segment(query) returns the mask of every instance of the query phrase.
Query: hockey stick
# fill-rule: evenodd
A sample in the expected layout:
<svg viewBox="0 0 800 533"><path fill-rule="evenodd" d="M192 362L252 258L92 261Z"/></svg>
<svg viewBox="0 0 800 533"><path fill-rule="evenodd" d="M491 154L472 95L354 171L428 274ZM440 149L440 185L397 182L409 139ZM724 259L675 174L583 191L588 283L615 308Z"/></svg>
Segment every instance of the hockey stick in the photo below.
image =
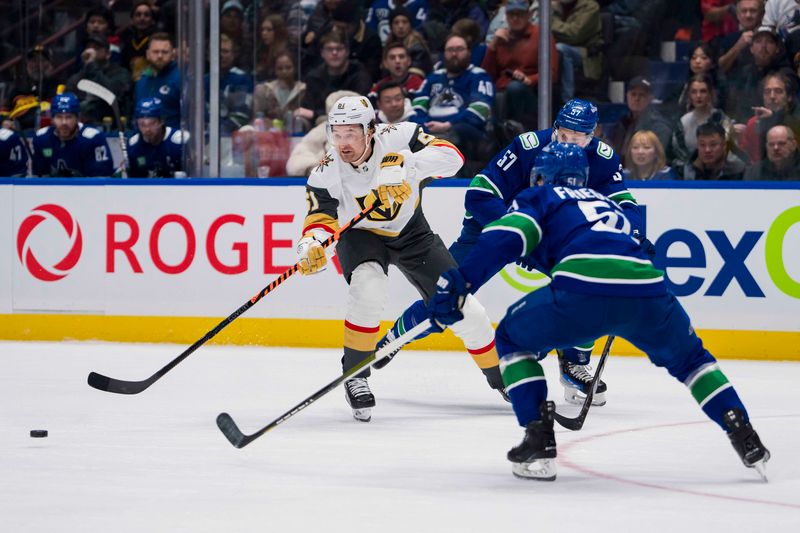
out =
<svg viewBox="0 0 800 533"><path fill-rule="evenodd" d="M87 380L89 385L94 388L103 391L121 394L138 394L145 390L149 387L209 340L215 336L234 320L245 312L296 272L299 268L299 262L284 272L249 300L174 359L147 379L139 381L127 381L111 378L94 372L90 373ZM341 234L347 231L381 205L379 201L363 210L321 244L325 249L340 238Z"/></svg>
<svg viewBox="0 0 800 533"><path fill-rule="evenodd" d="M78 81L77 88L85 93L90 94L106 102L113 110L117 124L123 163L121 174L123 178L127 178L127 171L129 164L124 127L121 118L117 99L115 94L107 88L94 81L87 79L82 79Z"/></svg>
<svg viewBox="0 0 800 533"><path fill-rule="evenodd" d="M591 406L593 397L597 388L606 360L609 354L610 348L615 338L614 334L608 337L602 352L595 375L592 380L590 390L585 399L578 416L574 418L569 418L554 412L554 419L564 428L574 431L580 430L583 426L589 410Z"/></svg>
<svg viewBox="0 0 800 533"><path fill-rule="evenodd" d="M410 342L419 334L428 329L432 323L427 319L394 340L385 345L353 367L311 395L307 397L264 427L252 434L246 435L240 430L231 416L227 413L220 413L216 420L219 428L231 444L237 448L242 448L269 431L273 429L324 396L352 376L371 366L379 359Z"/></svg>

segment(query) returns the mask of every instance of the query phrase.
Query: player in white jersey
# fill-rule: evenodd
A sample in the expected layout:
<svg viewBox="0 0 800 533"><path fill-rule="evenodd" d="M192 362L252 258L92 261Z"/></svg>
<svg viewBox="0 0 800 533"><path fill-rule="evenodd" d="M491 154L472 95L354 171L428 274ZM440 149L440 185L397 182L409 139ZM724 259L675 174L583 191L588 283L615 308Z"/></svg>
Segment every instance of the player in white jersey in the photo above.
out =
<svg viewBox="0 0 800 533"><path fill-rule="evenodd" d="M425 133L417 124L406 122L375 126L375 111L365 96L348 96L338 100L331 109L328 118L328 133L331 150L309 176L307 187L308 213L297 249L302 274L312 274L325 268L328 259L320 243L339 229L339 220L348 220L380 198L382 205L351 230L342 234L336 249L345 279L349 285L345 323L343 371L349 370L373 353L379 335L380 319L388 293L388 266L394 264L419 292L426 302L435 291L435 284L440 274L455 267L456 263L439 237L430 228L421 208L421 189L433 178L453 176L463 164L463 156L454 145ZM494 332L485 310L475 298L470 296L465 306L464 319L450 327L460 337L492 387L504 394L494 342ZM376 401L367 383L368 369L345 382L346 398L357 420L369 421Z"/></svg>

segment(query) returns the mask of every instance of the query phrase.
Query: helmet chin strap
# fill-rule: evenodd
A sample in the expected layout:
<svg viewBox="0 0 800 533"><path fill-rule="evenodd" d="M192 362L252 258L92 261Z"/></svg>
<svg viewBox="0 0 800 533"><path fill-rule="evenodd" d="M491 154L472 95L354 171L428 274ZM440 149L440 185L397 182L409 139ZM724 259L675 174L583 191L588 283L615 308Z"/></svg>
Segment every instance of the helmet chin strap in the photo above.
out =
<svg viewBox="0 0 800 533"><path fill-rule="evenodd" d="M368 138L366 139L365 146L364 150L357 160L350 164L355 167L359 166L365 162L368 158L367 154L371 149L372 145L372 141L371 134L368 134Z"/></svg>

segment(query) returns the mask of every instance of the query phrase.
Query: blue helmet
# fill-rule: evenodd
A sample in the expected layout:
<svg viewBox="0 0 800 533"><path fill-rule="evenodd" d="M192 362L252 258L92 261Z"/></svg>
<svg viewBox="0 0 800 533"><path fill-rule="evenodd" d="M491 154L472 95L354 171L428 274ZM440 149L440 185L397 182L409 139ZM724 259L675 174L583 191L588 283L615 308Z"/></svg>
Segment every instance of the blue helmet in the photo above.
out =
<svg viewBox="0 0 800 533"><path fill-rule="evenodd" d="M80 102L74 93L70 92L65 92L54 97L51 103L51 114L54 116L61 113L80 114Z"/></svg>
<svg viewBox="0 0 800 533"><path fill-rule="evenodd" d="M589 166L585 151L577 145L564 143L549 143L536 158L533 173L535 179L541 178L545 184L573 187L584 187L588 179Z"/></svg>
<svg viewBox="0 0 800 533"><path fill-rule="evenodd" d="M135 112L135 118L163 118L163 110L161 100L158 98L152 97L139 100L136 105Z"/></svg>
<svg viewBox="0 0 800 533"><path fill-rule="evenodd" d="M567 102L560 110L555 120L554 125L555 128L564 128L591 135L593 133L598 121L598 111L596 106L592 103L585 100L574 98Z"/></svg>

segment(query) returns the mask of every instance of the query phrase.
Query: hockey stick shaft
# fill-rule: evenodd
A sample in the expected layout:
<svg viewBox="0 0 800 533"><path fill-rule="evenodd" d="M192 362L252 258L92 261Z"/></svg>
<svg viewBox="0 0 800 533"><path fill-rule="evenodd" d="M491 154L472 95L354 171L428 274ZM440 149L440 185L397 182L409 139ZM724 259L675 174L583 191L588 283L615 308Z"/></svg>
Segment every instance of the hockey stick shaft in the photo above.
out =
<svg viewBox="0 0 800 533"><path fill-rule="evenodd" d="M127 381L114 379L94 372L89 373L87 381L90 386L103 391L121 394L137 394L145 390L161 378L200 347L215 336L237 318L299 270L299 263L296 263L249 300L194 343L178 356L145 380L137 381ZM353 227L381 205L378 201L370 207L364 209L335 233L320 244L326 248L339 239L341 234Z"/></svg>
<svg viewBox="0 0 800 533"><path fill-rule="evenodd" d="M612 344L615 338L614 334L607 337L607 339L600 357L595 375L592 380L590 390L586 397L579 413L577 417L571 418L565 417L554 411L554 419L564 428L574 431L580 430L583 426L589 410L603 371Z"/></svg>
<svg viewBox="0 0 800 533"><path fill-rule="evenodd" d="M387 344L335 379L304 399L281 415L259 430L252 434L246 435L240 430L231 416L227 413L220 413L217 418L217 424L219 428L231 444L237 448L242 448L266 433L275 428L338 387L343 382L367 368L373 365L376 361L415 339L417 335L421 334L431 326L430 320L426 319L402 335Z"/></svg>

